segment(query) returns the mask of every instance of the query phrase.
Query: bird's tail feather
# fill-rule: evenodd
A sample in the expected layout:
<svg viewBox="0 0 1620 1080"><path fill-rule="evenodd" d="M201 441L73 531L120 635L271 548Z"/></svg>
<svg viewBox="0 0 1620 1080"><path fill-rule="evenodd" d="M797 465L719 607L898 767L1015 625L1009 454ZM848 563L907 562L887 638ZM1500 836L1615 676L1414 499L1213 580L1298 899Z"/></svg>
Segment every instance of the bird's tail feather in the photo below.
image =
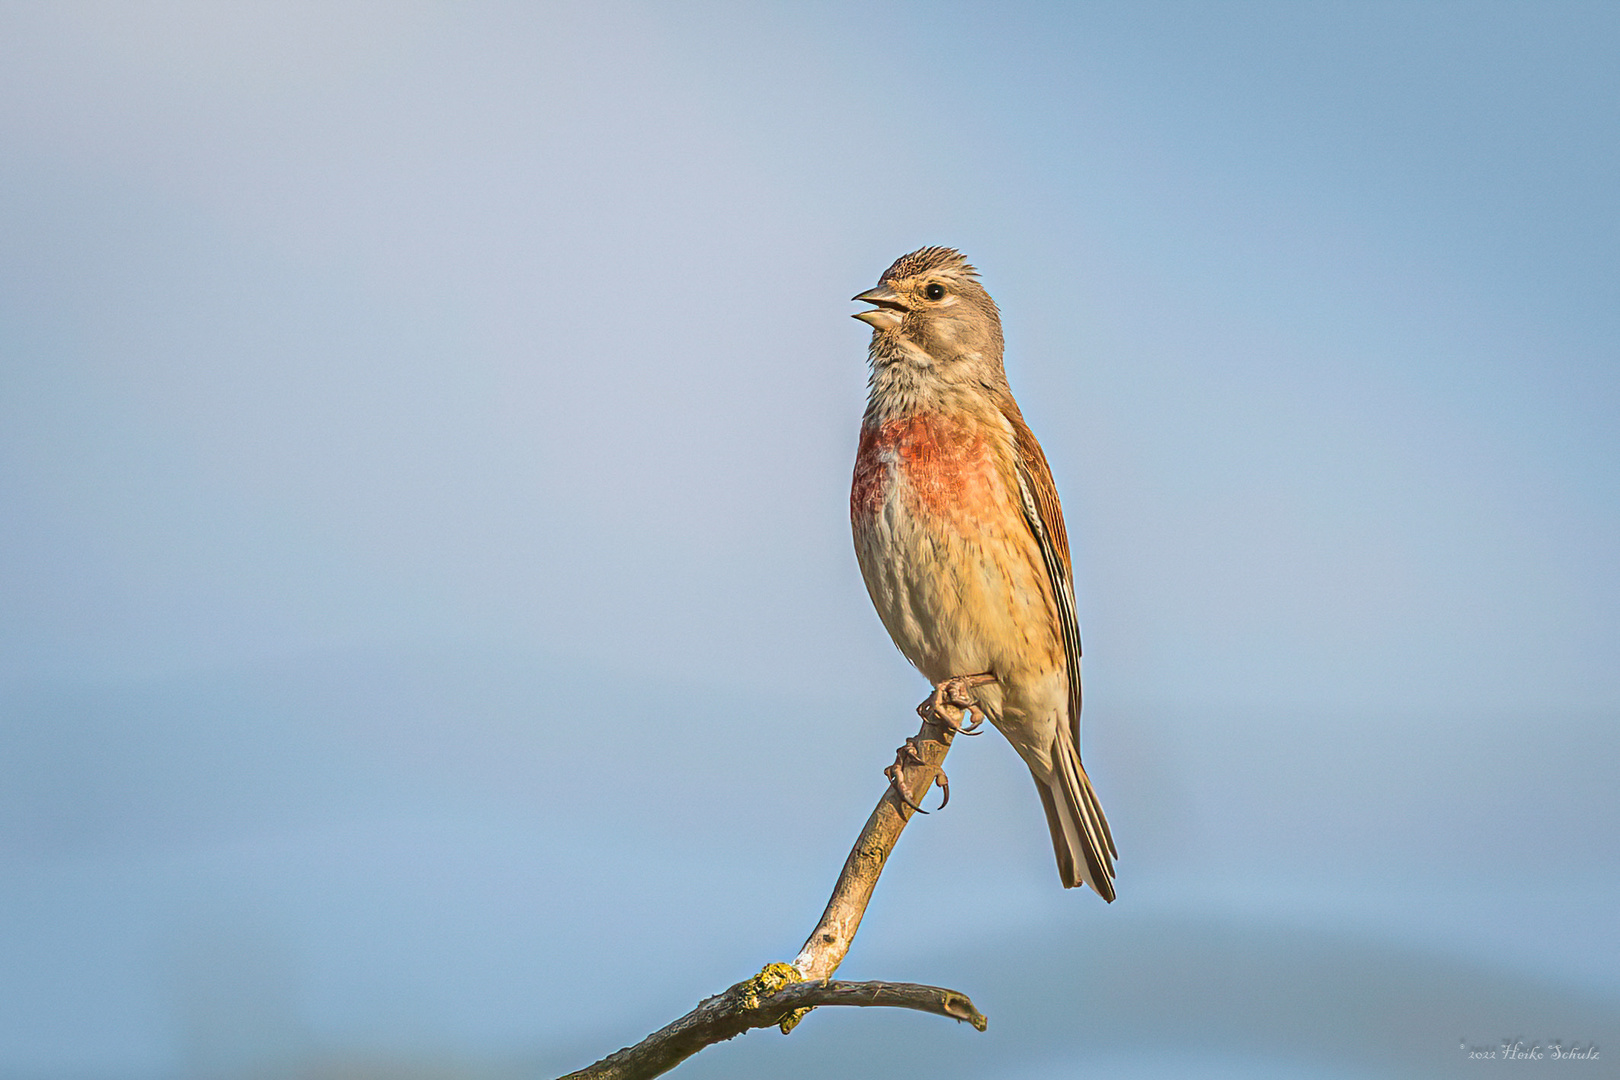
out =
<svg viewBox="0 0 1620 1080"><path fill-rule="evenodd" d="M1034 777L1048 820L1061 877L1065 888L1087 884L1106 901L1112 902L1116 895L1112 883L1117 852L1106 819L1082 764L1068 728L1060 726L1052 754L1052 770L1049 778Z"/></svg>

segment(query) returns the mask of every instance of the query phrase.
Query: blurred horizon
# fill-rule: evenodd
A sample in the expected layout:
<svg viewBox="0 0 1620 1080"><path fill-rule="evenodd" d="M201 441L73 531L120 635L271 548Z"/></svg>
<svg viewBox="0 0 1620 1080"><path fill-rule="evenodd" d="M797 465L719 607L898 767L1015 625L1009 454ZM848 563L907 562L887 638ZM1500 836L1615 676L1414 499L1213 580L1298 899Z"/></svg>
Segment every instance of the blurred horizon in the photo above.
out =
<svg viewBox="0 0 1620 1080"><path fill-rule="evenodd" d="M584 1066L800 945L925 693L873 615L850 549L846 494L864 393L866 333L847 302L901 253L938 242L964 251L1003 310L1011 385L1052 463L1073 544L1087 667L1083 753L1121 844L1118 902L1060 889L1029 777L999 735L954 750L951 807L908 828L842 973L956 986L992 1017L984 1035L931 1018L822 1010L787 1039L758 1032L683 1064L680 1075L895 1075L1432 1077L1481 1069L1459 1049L1517 1038L1610 1046L1620 1034L1620 819L1612 812L1620 747L1620 201L1620 13L1604 3L913 5L172 4L0 6L0 794L0 1080L549 1075Z"/></svg>

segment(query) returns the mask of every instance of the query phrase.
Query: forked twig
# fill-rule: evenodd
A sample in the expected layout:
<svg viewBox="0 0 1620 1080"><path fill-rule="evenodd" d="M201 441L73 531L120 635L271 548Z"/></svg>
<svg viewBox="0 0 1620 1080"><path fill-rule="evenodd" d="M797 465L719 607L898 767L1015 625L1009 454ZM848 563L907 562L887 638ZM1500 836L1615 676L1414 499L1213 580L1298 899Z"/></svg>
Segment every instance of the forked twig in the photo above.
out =
<svg viewBox="0 0 1620 1080"><path fill-rule="evenodd" d="M915 793L919 803L937 777L959 725L945 724L926 718L912 745L915 752L896 762L894 780L873 811L844 864L825 911L792 965L778 963L702 1002L688 1014L641 1040L561 1080L642 1080L662 1074L704 1048L755 1028L778 1026L787 1033L809 1009L823 1005L884 1006L915 1009L968 1022L982 1032L988 1024L966 995L944 988L906 983L831 981L831 977L846 956L887 859L913 812L896 788Z"/></svg>

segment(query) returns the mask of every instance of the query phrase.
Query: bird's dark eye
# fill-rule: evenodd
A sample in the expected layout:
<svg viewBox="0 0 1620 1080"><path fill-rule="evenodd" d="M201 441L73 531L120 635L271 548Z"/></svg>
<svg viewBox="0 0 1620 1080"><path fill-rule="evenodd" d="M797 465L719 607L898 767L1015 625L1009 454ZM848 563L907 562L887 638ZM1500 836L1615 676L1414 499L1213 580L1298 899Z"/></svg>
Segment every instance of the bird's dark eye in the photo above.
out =
<svg viewBox="0 0 1620 1080"><path fill-rule="evenodd" d="M934 282L927 285L924 290L924 295L930 300L940 300L945 294L946 290L941 284Z"/></svg>

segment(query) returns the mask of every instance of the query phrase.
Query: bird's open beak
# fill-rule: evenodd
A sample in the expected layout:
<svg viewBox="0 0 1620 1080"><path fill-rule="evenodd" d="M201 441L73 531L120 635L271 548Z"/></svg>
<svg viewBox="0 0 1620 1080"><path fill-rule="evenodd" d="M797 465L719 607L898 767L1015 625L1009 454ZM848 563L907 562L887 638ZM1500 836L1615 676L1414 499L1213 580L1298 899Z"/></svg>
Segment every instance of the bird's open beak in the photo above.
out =
<svg viewBox="0 0 1620 1080"><path fill-rule="evenodd" d="M851 317L867 323L880 331L893 329L901 323L905 312L909 310L901 301L900 295L885 283L856 295L852 300L865 302L875 305L873 309L856 313Z"/></svg>

